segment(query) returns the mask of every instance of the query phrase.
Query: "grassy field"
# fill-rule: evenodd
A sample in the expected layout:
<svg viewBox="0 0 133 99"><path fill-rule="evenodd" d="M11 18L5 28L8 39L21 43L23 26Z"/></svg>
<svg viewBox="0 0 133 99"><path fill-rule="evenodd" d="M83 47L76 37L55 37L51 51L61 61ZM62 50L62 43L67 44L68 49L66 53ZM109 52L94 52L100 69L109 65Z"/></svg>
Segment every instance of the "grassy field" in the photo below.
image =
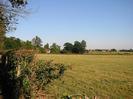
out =
<svg viewBox="0 0 133 99"><path fill-rule="evenodd" d="M39 57L37 58L44 60L54 60L54 62L63 63L71 65L71 69L69 69L65 72L64 76L60 79L56 80L47 86L46 89L48 93L53 95L58 99L63 95L66 94L70 95L77 94L84 94L90 97L95 96L103 97L101 99L107 98L110 97L110 99L133 99L133 55L86 55L49 55L41 54L36 56Z"/></svg>

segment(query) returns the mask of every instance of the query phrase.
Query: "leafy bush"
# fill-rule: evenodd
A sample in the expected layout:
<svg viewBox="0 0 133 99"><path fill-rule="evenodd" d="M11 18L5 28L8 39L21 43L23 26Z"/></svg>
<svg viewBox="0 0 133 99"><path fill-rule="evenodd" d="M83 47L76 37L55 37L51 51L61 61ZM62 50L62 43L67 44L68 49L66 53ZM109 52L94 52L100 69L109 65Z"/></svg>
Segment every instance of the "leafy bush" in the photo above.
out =
<svg viewBox="0 0 133 99"><path fill-rule="evenodd" d="M66 70L67 66L63 64L56 64L51 62L53 61L35 60L34 57L34 52L29 50L21 50L17 51L12 51L6 52L6 54L2 56L2 62L4 63L2 68L0 68L1 71L5 71L2 73L0 73L1 76L1 74L3 75L0 80L3 81L2 85L5 86L2 90L5 94L6 99L9 99L12 94L12 99L19 99L17 98L21 95L23 95L25 99L31 99L32 97L32 95L37 95L39 91L41 91L43 92L44 87L49 83L63 75L65 70Z"/></svg>
<svg viewBox="0 0 133 99"><path fill-rule="evenodd" d="M11 50L12 51L8 51L4 53L3 54L1 59L2 63L1 68L0 68L2 72L0 74L2 75L1 78L2 83L1 83L3 87L2 86L2 91L5 99L18 99L19 95L23 93L25 97L25 99L29 99L30 98L26 98L30 96L30 90L28 93L27 90L29 90L29 86L28 88L25 82L25 81L29 81L29 76L31 73L31 71L29 67L29 64L32 62L34 55L32 51L23 50L19 51L15 51ZM21 90L23 91L20 91Z"/></svg>
<svg viewBox="0 0 133 99"><path fill-rule="evenodd" d="M49 83L53 80L58 78L64 74L64 70L65 71L67 66L63 64L55 64L51 62L53 61L49 61L39 60L36 64L37 67L35 71L37 84L43 86L47 85Z"/></svg>

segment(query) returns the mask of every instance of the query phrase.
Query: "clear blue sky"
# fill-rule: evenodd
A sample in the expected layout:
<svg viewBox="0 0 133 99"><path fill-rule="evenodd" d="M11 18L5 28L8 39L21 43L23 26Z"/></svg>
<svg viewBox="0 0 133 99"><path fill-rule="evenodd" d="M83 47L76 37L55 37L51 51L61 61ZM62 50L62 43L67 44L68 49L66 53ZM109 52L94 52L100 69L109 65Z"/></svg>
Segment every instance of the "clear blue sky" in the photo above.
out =
<svg viewBox="0 0 133 99"><path fill-rule="evenodd" d="M76 40L86 40L89 49L98 48L109 48L126 49L133 48L133 0L30 0L28 7L30 10L31 14L27 16L23 19L21 18L19 22L19 25L17 25L17 29L14 33L10 33L7 35L18 37L24 40L30 40L37 35L42 39L44 43L51 43L55 42L60 45L63 45L63 43L68 42L72 42Z"/></svg>

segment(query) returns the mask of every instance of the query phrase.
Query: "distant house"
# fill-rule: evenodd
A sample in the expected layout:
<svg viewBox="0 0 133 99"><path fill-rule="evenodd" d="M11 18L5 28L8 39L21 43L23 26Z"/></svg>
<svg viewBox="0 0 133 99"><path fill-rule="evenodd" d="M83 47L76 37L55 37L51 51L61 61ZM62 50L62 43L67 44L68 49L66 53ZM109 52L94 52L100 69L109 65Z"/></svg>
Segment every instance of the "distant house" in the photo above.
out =
<svg viewBox="0 0 133 99"><path fill-rule="evenodd" d="M50 52L50 49L45 49L45 53L50 54L51 50Z"/></svg>

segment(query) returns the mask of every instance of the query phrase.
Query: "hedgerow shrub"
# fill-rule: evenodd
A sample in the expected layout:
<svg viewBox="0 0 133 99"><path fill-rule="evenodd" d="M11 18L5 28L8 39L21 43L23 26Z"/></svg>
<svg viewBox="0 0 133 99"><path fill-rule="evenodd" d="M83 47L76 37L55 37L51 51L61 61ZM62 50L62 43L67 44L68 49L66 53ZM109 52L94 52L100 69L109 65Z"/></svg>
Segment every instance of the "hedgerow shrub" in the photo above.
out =
<svg viewBox="0 0 133 99"><path fill-rule="evenodd" d="M12 51L8 51L2 54L1 62L2 60L1 66L0 68L2 72L1 73L1 77L2 81L1 79L2 90L4 98L5 99L18 99L21 93L23 93L26 99L30 99L28 98L26 98L30 96L30 92L27 92L27 89L25 89L29 87L25 87L25 83L23 81L26 79L28 79L31 72L29 66L29 65L33 59L34 55L32 51L23 50L19 51L15 51L11 50Z"/></svg>
<svg viewBox="0 0 133 99"><path fill-rule="evenodd" d="M51 61L38 60L34 60L34 51L28 50L20 50L18 51L10 51L3 55L2 61L6 61L5 62L2 69L1 67L2 72L3 70L2 77L2 82L3 80L2 86L5 86L2 90L4 94L5 98L6 99L18 99L18 97L22 95L25 99L30 99L34 96L38 95L38 92L43 92L45 86L54 80L57 79L63 75L65 70L67 69L67 66L63 64L58 64L54 63Z"/></svg>
<svg viewBox="0 0 133 99"><path fill-rule="evenodd" d="M51 82L53 80L58 78L63 75L65 70L66 70L67 66L68 65L60 64L56 64L51 62L53 61L49 61L39 60L36 64L37 67L35 71L36 79L38 85L40 85L44 86Z"/></svg>

